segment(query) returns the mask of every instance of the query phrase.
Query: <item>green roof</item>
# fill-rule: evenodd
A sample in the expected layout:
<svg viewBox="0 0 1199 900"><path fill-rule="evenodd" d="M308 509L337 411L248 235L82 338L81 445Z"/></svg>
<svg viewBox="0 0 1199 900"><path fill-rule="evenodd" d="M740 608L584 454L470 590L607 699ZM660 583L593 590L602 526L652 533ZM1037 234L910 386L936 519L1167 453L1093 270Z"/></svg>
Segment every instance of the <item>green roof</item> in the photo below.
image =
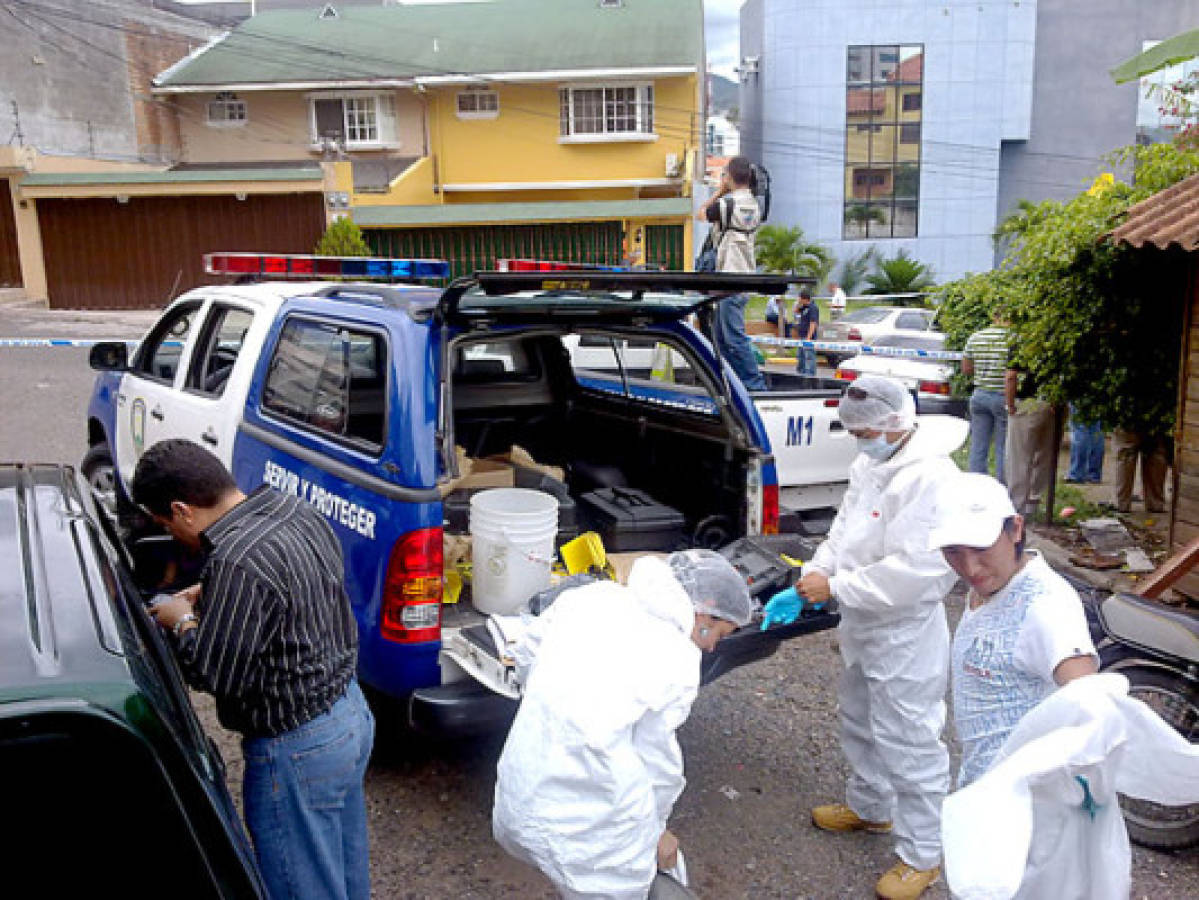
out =
<svg viewBox="0 0 1199 900"><path fill-rule="evenodd" d="M324 177L319 167L305 166L296 167L193 170L63 173L32 174L20 180L21 186L51 186L121 184L221 182L234 181L289 181L320 180Z"/></svg>
<svg viewBox="0 0 1199 900"><path fill-rule="evenodd" d="M619 8L601 8L598 0L489 0L416 5L336 7L336 17L320 17L320 0L314 0L314 9L268 11L246 20L220 41L162 73L155 83L163 87L274 83L361 81L429 76L673 66L699 67L703 55L702 0L625 0Z"/></svg>
<svg viewBox="0 0 1199 900"><path fill-rule="evenodd" d="M581 220L607 220L635 218L691 216L693 201L689 198L653 198L649 199L618 201L512 203L387 206L357 206L352 211L353 219L361 227L415 226L527 222L547 222Z"/></svg>

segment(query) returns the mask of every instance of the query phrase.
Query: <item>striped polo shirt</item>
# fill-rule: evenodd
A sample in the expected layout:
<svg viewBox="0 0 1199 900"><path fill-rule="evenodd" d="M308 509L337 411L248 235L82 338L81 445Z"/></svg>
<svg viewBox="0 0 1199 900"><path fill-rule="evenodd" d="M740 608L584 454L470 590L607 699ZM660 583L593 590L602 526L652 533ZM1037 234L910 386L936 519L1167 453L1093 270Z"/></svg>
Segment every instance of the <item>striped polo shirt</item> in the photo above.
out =
<svg viewBox="0 0 1199 900"><path fill-rule="evenodd" d="M965 357L974 363L974 373L973 378L976 389L997 392L1004 391L1004 376L1009 354L1007 328L1002 326L992 326L973 333L967 341L963 352Z"/></svg>
<svg viewBox="0 0 1199 900"><path fill-rule="evenodd" d="M182 634L178 655L189 684L214 695L221 725L249 737L270 737L292 730L328 710L344 694L356 667L357 630L344 585L344 567L340 545L327 521L308 504L262 486L209 527L202 536L208 555L202 578L202 593L196 608L200 626Z"/></svg>

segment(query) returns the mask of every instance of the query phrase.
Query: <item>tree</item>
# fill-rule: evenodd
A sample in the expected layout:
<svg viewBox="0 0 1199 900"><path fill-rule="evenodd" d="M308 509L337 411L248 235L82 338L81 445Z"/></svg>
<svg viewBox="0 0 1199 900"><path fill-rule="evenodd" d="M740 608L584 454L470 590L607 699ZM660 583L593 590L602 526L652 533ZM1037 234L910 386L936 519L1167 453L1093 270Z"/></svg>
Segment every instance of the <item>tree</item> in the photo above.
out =
<svg viewBox="0 0 1199 900"><path fill-rule="evenodd" d="M836 276L836 281L845 292L851 295L855 293L867 274L876 257L875 247L870 247L862 252L854 255L843 261Z"/></svg>
<svg viewBox="0 0 1199 900"><path fill-rule="evenodd" d="M894 257L877 259L875 271L865 276L865 280L869 286L863 293L867 294L889 294L921 292L934 286L931 267L912 258L906 250L900 249Z"/></svg>
<svg viewBox="0 0 1199 900"><path fill-rule="evenodd" d="M363 237L361 230L351 217L345 216L332 221L318 242L314 250L315 255L334 256L370 256L372 252Z"/></svg>
<svg viewBox="0 0 1199 900"><path fill-rule="evenodd" d="M1101 420L1105 426L1159 434L1172 428L1175 413L1187 259L1184 253L1116 244L1106 237L1131 206L1199 171L1199 151L1170 143L1123 149L1110 160L1114 169L1131 162L1136 175L1133 185L1115 181L1105 189L1084 191L1067 202L1046 201L1036 206L1028 228L1013 237L1004 269L966 278L941 287L940 323L949 335L948 345L960 347L966 336L997 310L1009 321L1013 337L1013 358L1036 379L1040 396L1054 403L1073 402L1081 420Z"/></svg>
<svg viewBox="0 0 1199 900"><path fill-rule="evenodd" d="M1175 142L1193 147L1199 146L1199 102L1195 96L1199 91L1199 73L1193 73L1170 85L1150 84L1148 96L1156 96L1159 101L1159 110L1168 123L1165 127L1177 131ZM1199 29L1178 34L1136 55L1110 71L1113 80L1118 84L1142 78L1170 67L1199 57Z"/></svg>
<svg viewBox="0 0 1199 900"><path fill-rule="evenodd" d="M846 224L858 226L860 231L865 234L868 223L873 222L884 223L886 219L885 215L880 207L858 202L852 202L846 208L844 214Z"/></svg>
<svg viewBox="0 0 1199 900"><path fill-rule="evenodd" d="M1018 201L1016 209L1001 220L993 232L992 237L993 246L997 249L1006 249L1012 240L1028 232L1037 222L1041 214L1039 205L1026 199L1022 199Z"/></svg>
<svg viewBox="0 0 1199 900"><path fill-rule="evenodd" d="M829 250L821 244L807 241L801 228L797 226L789 228L777 225L765 225L758 230L755 242L757 263L766 271L782 274L806 275L821 282L832 269L833 258Z"/></svg>

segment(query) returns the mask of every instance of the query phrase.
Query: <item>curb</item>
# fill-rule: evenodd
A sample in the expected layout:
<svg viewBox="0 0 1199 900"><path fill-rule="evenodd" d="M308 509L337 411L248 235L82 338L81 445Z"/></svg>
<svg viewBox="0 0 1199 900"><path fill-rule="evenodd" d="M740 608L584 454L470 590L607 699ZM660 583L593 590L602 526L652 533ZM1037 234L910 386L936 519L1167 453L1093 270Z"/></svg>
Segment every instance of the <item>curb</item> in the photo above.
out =
<svg viewBox="0 0 1199 900"><path fill-rule="evenodd" d="M1053 570L1068 572L1072 576L1100 590L1113 592L1122 590L1134 592L1125 582L1126 576L1076 566L1069 561L1070 552L1054 541L1029 529L1028 548L1039 550Z"/></svg>

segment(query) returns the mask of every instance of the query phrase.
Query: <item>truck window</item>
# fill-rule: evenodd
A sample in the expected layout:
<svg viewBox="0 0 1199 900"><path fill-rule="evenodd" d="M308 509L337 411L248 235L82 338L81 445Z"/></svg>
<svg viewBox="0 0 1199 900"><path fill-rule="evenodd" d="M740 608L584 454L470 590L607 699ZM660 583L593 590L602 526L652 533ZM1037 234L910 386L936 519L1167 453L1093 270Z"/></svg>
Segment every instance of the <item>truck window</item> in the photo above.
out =
<svg viewBox="0 0 1199 900"><path fill-rule="evenodd" d="M263 397L264 408L286 419L325 436L334 436L358 448L377 452L383 447L386 430L387 349L381 335L326 322L294 318L285 323L269 366Z"/></svg>
<svg viewBox="0 0 1199 900"><path fill-rule="evenodd" d="M178 370L184 346L195 324L200 306L198 302L178 307L158 324L140 349L135 367L140 373L166 383L172 383Z"/></svg>
<svg viewBox="0 0 1199 900"><path fill-rule="evenodd" d="M210 311L202 338L198 343L193 361L187 376L187 388L218 398L223 392L253 319L252 313L240 308L225 306L214 306Z"/></svg>

